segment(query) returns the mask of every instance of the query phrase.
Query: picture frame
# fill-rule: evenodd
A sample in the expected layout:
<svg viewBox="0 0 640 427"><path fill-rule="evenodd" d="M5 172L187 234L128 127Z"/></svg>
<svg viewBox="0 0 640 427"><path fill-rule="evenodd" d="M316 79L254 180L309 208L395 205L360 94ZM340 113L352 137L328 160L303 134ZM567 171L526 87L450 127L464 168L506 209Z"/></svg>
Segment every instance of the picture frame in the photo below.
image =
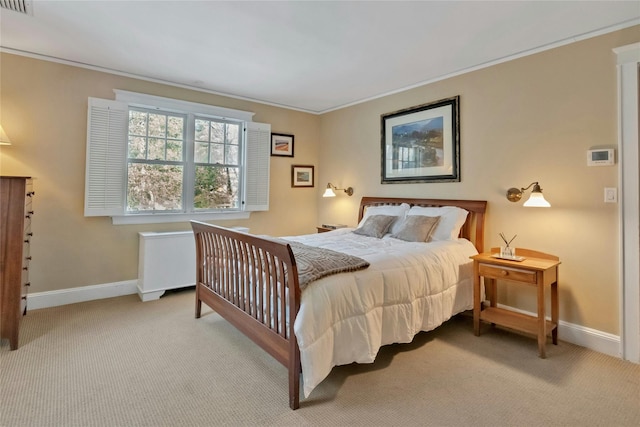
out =
<svg viewBox="0 0 640 427"><path fill-rule="evenodd" d="M460 133L459 96L436 101L381 115L381 184L411 183L460 182Z"/></svg>
<svg viewBox="0 0 640 427"><path fill-rule="evenodd" d="M314 187L314 181L315 177L313 165L292 165L291 170L291 186L295 188L299 188L304 187L310 188Z"/></svg>
<svg viewBox="0 0 640 427"><path fill-rule="evenodd" d="M271 133L271 156L288 157L294 157L294 135L288 134L275 133Z"/></svg>

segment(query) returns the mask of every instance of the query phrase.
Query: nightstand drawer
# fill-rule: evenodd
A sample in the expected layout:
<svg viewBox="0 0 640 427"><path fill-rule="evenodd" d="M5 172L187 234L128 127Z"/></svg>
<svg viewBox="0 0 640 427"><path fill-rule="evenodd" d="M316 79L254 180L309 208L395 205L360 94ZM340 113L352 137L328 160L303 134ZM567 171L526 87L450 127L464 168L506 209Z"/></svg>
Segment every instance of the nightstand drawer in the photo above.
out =
<svg viewBox="0 0 640 427"><path fill-rule="evenodd" d="M536 277L536 271L524 270L513 268L479 263L479 274L484 277L497 279L512 280L520 282L524 282L533 284L537 284Z"/></svg>

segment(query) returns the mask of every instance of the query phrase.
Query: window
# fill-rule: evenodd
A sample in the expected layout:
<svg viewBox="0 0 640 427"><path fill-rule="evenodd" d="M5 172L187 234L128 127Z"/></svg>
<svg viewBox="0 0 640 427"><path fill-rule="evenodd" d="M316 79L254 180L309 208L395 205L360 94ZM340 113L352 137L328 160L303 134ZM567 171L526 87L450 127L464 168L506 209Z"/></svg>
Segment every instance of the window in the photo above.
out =
<svg viewBox="0 0 640 427"><path fill-rule="evenodd" d="M154 212L158 211L175 212L183 211L183 198L186 164L186 156L184 156L186 116L138 109L129 109L128 138L127 202L126 212L130 213L135 212Z"/></svg>
<svg viewBox="0 0 640 427"><path fill-rule="evenodd" d="M268 209L270 126L249 121L251 113L116 90L116 101L89 98L85 216L112 216L114 223L133 223L182 221L194 218L198 219L247 218L250 211Z"/></svg>
<svg viewBox="0 0 640 427"><path fill-rule="evenodd" d="M198 118L195 122L195 196L194 205L195 209L235 209L239 207L238 193L240 181L240 126L236 123L231 123Z"/></svg>

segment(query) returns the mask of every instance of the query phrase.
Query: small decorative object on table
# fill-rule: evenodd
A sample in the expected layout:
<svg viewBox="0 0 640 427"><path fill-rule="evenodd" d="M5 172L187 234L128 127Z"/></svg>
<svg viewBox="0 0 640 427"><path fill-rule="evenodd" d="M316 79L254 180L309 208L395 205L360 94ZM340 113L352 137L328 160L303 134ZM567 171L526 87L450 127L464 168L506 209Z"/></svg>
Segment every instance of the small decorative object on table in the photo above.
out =
<svg viewBox="0 0 640 427"><path fill-rule="evenodd" d="M500 247L500 257L502 258L511 259L515 259L516 257L515 249L510 246L510 244L517 236L518 235L514 235L511 239L508 240L502 232L499 234L502 240L504 241L505 245Z"/></svg>

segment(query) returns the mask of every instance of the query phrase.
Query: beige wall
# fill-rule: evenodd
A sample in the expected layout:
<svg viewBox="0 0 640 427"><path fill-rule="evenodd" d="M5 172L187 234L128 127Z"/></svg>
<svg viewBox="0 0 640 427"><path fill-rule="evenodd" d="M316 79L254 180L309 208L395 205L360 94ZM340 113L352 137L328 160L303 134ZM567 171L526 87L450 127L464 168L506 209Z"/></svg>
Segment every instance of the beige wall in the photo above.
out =
<svg viewBox="0 0 640 427"><path fill-rule="evenodd" d="M617 79L613 48L640 41L640 26L583 41L452 78L323 115L320 157L320 183L329 181L340 186L354 186L355 192L353 198L319 199L319 221L355 224L358 200L364 195L483 199L488 201L488 221L485 240L487 248L500 245L499 231L511 236L517 234L516 245L558 255L562 262L560 270L560 316L562 320L613 334L619 334L619 267L618 204L603 204L603 187L618 187L618 167L586 167L586 151L595 146L615 147L617 143ZM460 94L461 128L461 183L400 184L380 184L380 116L386 113ZM540 181L545 196L552 205L551 209L524 208L507 200L504 194L509 187L524 187L533 181ZM513 288L500 294L501 302L535 312L535 299L532 289Z"/></svg>
<svg viewBox="0 0 640 427"><path fill-rule="evenodd" d="M120 89L255 112L254 121L271 124L274 132L295 134L295 158L278 157L271 159L270 211L252 213L249 220L220 222L221 225L244 225L256 233L277 235L312 233L317 220L315 189L291 189L291 164L316 164L319 144L319 116L219 96L8 54L2 54L0 58L1 98L0 122L14 145L2 148L0 154L0 173L4 175L33 175L36 194L30 279L32 283L31 293L138 279L138 231L170 231L191 229L188 223L112 226L110 218L102 217L87 218L83 216L87 106L87 97L114 99L113 89Z"/></svg>
<svg viewBox="0 0 640 427"><path fill-rule="evenodd" d="M135 226L112 226L109 218L84 218L83 205L87 97L113 98L114 88L252 111L255 121L272 123L272 131L295 134L295 158L272 158L271 211L252 214L250 220L222 224L250 226L252 232L278 235L310 233L319 222L355 223L359 198L365 195L484 199L490 203L485 246L499 246L498 232L517 236L516 245L557 254L561 259L560 282L561 320L619 335L618 204L603 204L603 187L618 187L618 167L586 167L586 150L595 146L617 145L616 70L612 48L640 41L640 26L565 46L319 116L204 93L7 54L1 54L1 123L15 144L0 153L0 173L7 175L33 175L36 187L32 276L32 293L135 279L137 274L138 231L188 230L188 223ZM456 95L461 96L461 183L380 185L380 114ZM504 196L506 188L525 186L539 180L552 209L530 209L508 202ZM316 189L290 189L290 164L316 165ZM501 302L534 311L532 290L519 288L501 292ZM356 195L324 199L319 196L328 181L340 187L353 185Z"/></svg>

